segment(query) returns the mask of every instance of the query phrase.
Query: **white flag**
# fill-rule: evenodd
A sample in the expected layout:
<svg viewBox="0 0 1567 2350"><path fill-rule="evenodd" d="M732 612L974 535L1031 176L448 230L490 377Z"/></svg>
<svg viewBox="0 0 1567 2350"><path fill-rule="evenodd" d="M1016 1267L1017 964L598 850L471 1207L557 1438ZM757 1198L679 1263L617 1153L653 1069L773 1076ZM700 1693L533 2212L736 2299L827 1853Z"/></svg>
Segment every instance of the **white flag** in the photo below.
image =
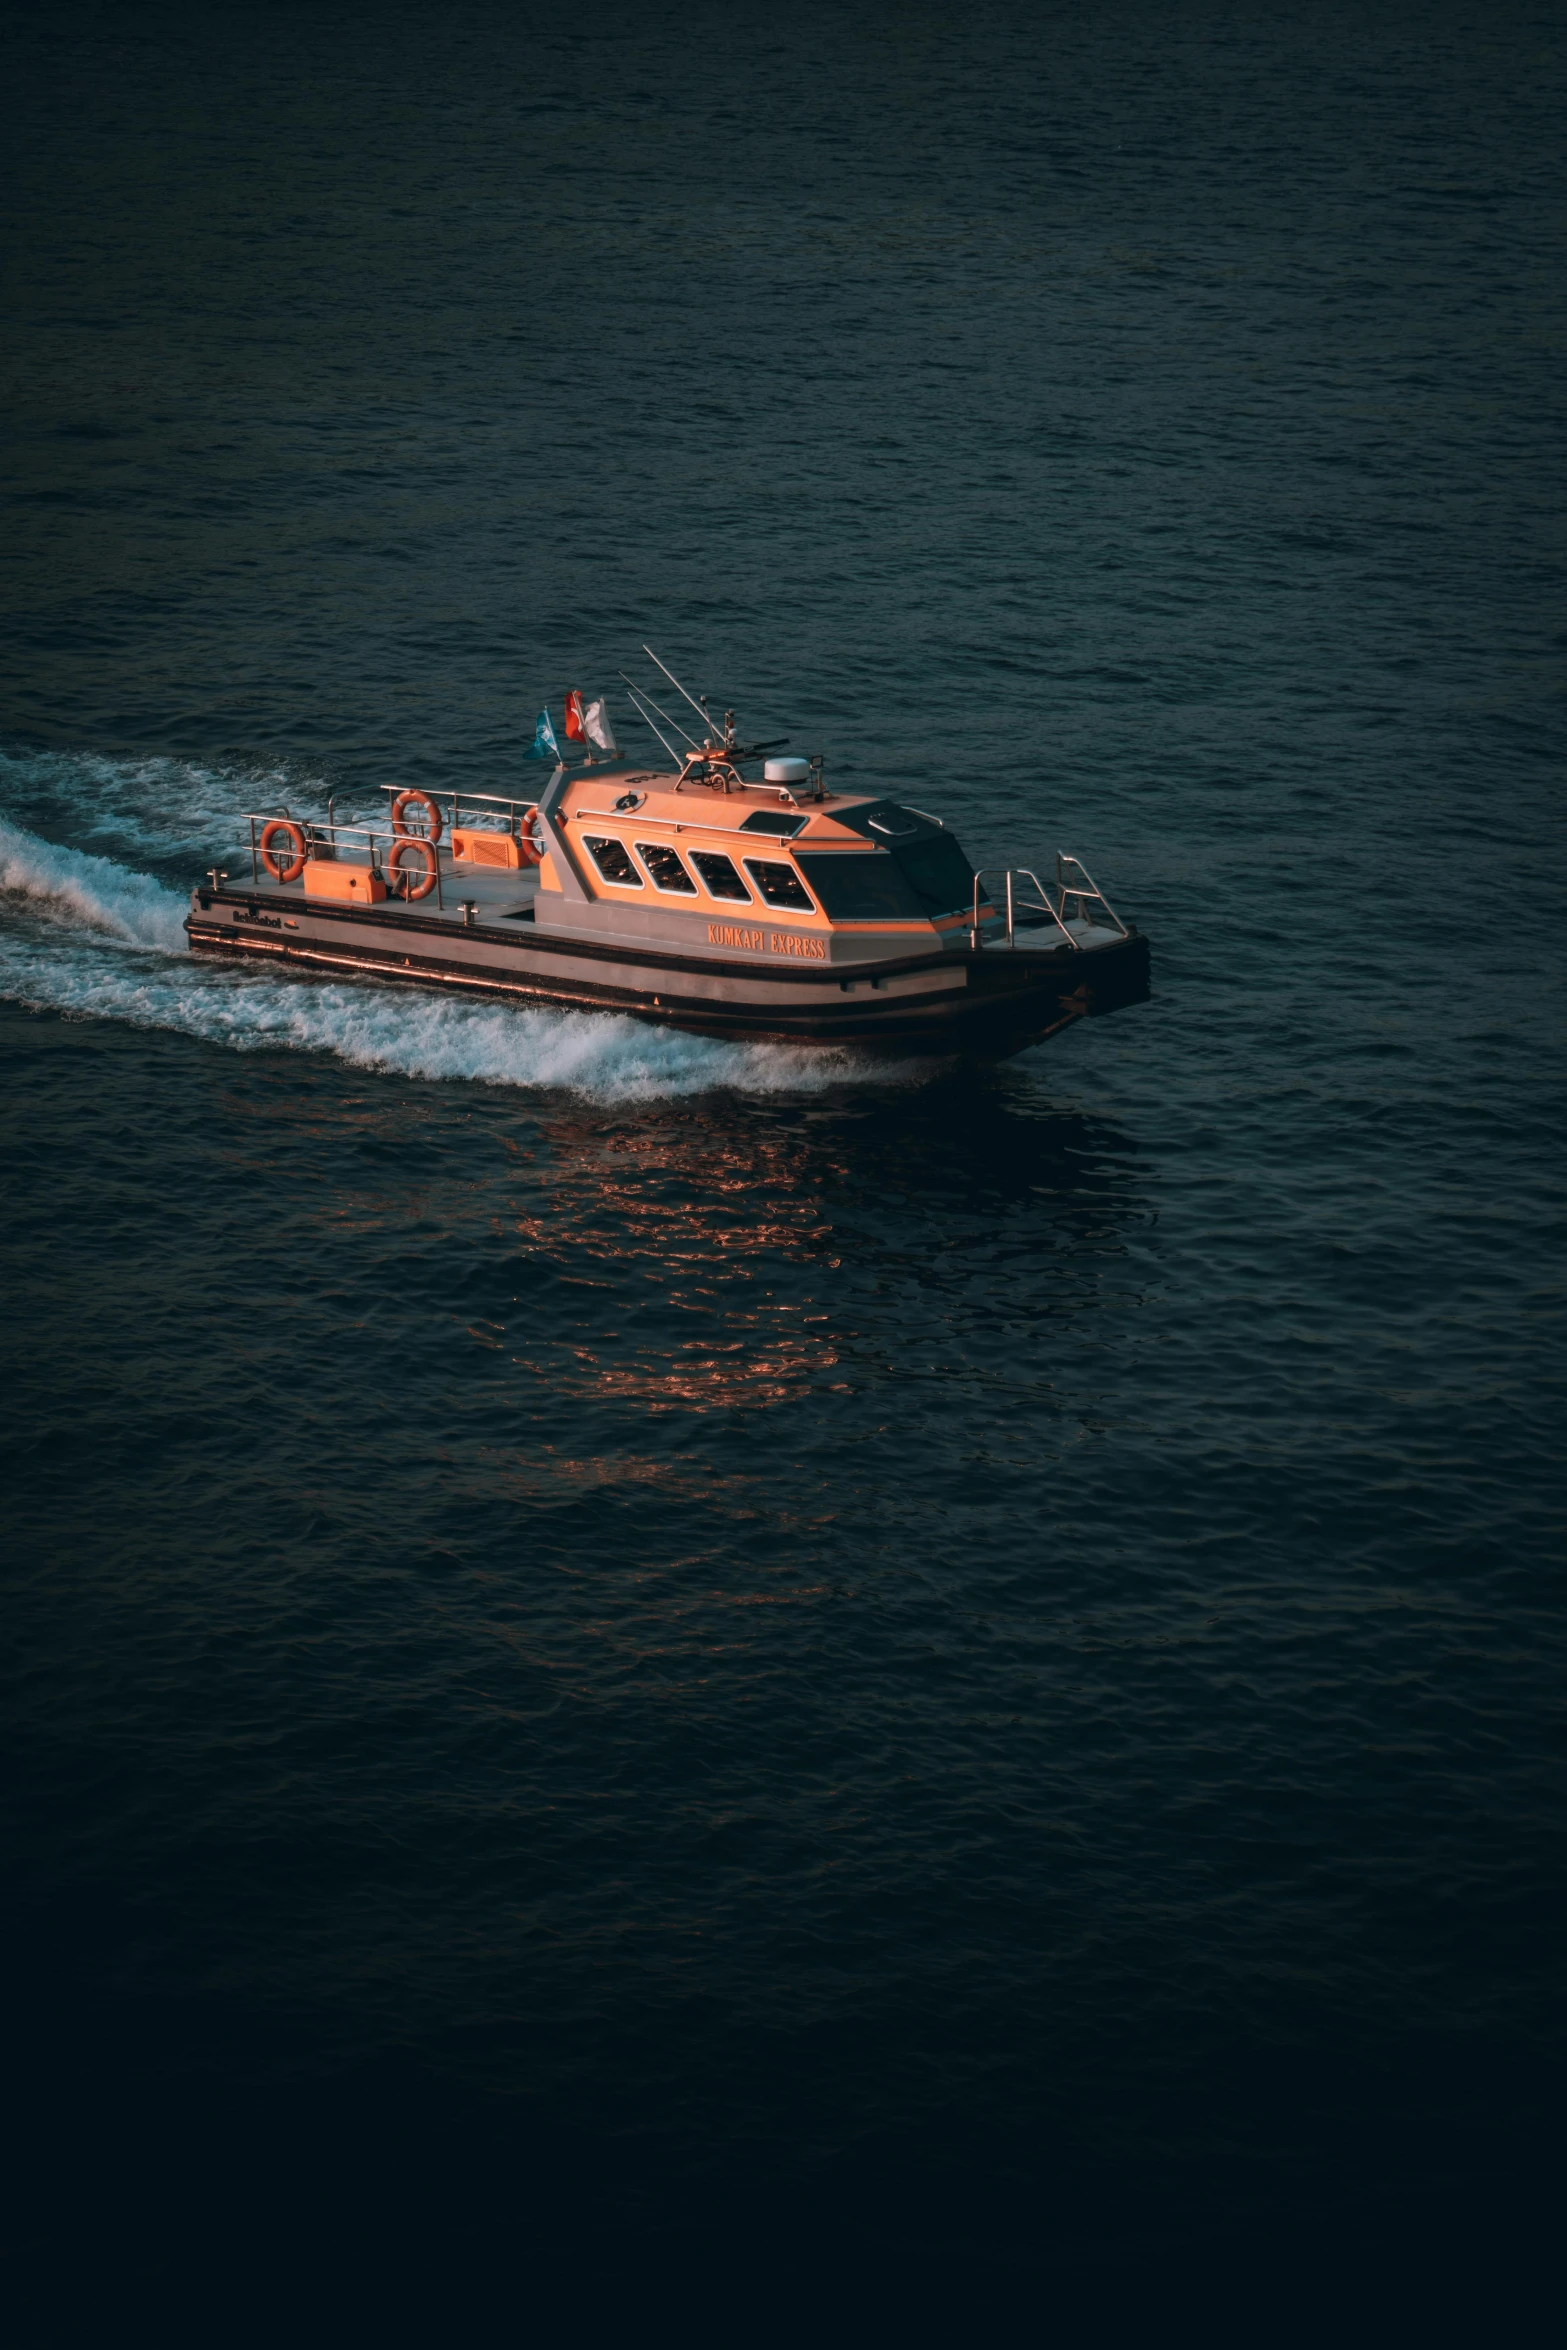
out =
<svg viewBox="0 0 1567 2350"><path fill-rule="evenodd" d="M583 721L587 735L592 742L609 753L618 753L618 747L609 718L606 701L602 698L587 703L583 713Z"/></svg>

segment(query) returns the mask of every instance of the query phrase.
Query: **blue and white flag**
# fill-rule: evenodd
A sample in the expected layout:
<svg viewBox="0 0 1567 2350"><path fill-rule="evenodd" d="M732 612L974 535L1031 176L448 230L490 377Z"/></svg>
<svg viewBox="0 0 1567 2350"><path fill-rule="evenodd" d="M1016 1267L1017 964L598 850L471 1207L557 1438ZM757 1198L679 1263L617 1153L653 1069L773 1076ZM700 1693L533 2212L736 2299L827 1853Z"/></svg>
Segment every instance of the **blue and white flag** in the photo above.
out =
<svg viewBox="0 0 1567 2350"><path fill-rule="evenodd" d="M562 763L560 750L547 706L539 715L533 744L523 757L531 759L548 759L558 764Z"/></svg>

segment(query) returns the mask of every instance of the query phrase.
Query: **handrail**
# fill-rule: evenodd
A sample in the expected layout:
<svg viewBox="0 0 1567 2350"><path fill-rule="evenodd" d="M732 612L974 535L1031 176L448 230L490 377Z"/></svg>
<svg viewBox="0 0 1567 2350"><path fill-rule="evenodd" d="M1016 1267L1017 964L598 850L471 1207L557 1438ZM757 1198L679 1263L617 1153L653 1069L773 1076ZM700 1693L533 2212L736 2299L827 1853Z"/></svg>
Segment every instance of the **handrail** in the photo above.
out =
<svg viewBox="0 0 1567 2350"><path fill-rule="evenodd" d="M640 811L602 810L575 807L562 812L562 821L576 822L590 818L619 825L646 828L662 826L679 833L688 831L718 834L726 838L744 837L753 842L773 841L777 845L792 846L798 835L784 836L746 831L744 823L727 825L697 821L665 815L649 816ZM825 847L836 847L840 844L818 844Z"/></svg>
<svg viewBox="0 0 1567 2350"><path fill-rule="evenodd" d="M426 836L361 824L343 825L304 818L289 818L304 834L307 863L324 845L329 855L324 861L335 861L340 845L347 845L352 855L365 857L370 873L384 880L381 868L389 851L403 840L415 839L430 847L434 856L437 909L444 911L444 893L442 883L442 844L429 843ZM275 813L247 814L253 887L264 887L260 869L260 829L278 820ZM393 882L385 883L392 894L407 895Z"/></svg>
<svg viewBox="0 0 1567 2350"><path fill-rule="evenodd" d="M1015 947L1016 911L1016 879L1021 878L1032 883L1037 895L1037 907L1050 915L1069 946L1076 950L1079 946L1035 873L1029 868L983 868L976 871L974 882L974 917L971 932L974 949L978 951L978 909L981 880L1000 874L1005 880L1005 933L1009 947ZM1029 902L1025 900L1025 909L1029 910Z"/></svg>
<svg viewBox="0 0 1567 2350"><path fill-rule="evenodd" d="M984 870L1000 870L996 869L976 869L973 878L973 899L970 929L971 951L979 951L981 923L980 913L981 885ZM985 902L990 908L988 919L993 922L1001 919L987 894Z"/></svg>
<svg viewBox="0 0 1567 2350"><path fill-rule="evenodd" d="M1131 935L1080 860L1071 854L1058 851L1056 855L1056 874L1063 914L1068 898L1076 898L1080 908L1079 919L1084 919L1080 909L1091 899L1099 903L1122 937ZM1073 866L1082 878L1082 887L1068 884L1063 866Z"/></svg>
<svg viewBox="0 0 1567 2350"><path fill-rule="evenodd" d="M1085 908L1090 901L1097 903L1122 937L1131 935L1080 861L1067 853L1057 852L1057 894L1055 898L1032 868L982 868L975 872L971 943L976 952L980 945L980 895L982 882L998 876L1005 880L1005 932L1008 945L1015 948L1018 909L1017 884L1020 880L1031 885L1035 896L1021 901L1024 912L1045 912L1073 951L1081 951L1082 943L1069 929L1068 904L1075 901L1078 907L1077 921L1088 922ZM1082 879L1075 883L1068 880L1065 869L1070 866Z"/></svg>
<svg viewBox="0 0 1567 2350"><path fill-rule="evenodd" d="M538 800L512 797L506 795L460 792L450 787L420 786L429 796L450 805L452 830L459 829L461 807L501 808L509 812L513 825L536 808ZM706 822L683 816L643 816L643 823L672 826L675 831L695 830L734 835L744 831L743 823ZM577 821L587 817L619 824L628 822L637 811L575 807L561 812L563 820ZM404 787L384 784L378 788L390 795ZM777 797L778 787L743 786L744 789L769 790ZM790 803L798 809L799 801Z"/></svg>
<svg viewBox="0 0 1567 2350"><path fill-rule="evenodd" d="M1037 894L1037 902L1051 917L1073 948L1078 950L1080 942L1072 938L1063 916L1063 911L1052 903L1047 889L1033 869L1019 868L1019 872L1032 883Z"/></svg>
<svg viewBox="0 0 1567 2350"><path fill-rule="evenodd" d="M461 809L482 807L488 809L499 808L508 812L509 826L515 826L520 814L531 812L536 807L539 795L529 798L458 790L452 787L422 785L417 788L429 798L450 805L452 830L461 828ZM383 793L394 797L406 787L396 784L384 784L378 787Z"/></svg>

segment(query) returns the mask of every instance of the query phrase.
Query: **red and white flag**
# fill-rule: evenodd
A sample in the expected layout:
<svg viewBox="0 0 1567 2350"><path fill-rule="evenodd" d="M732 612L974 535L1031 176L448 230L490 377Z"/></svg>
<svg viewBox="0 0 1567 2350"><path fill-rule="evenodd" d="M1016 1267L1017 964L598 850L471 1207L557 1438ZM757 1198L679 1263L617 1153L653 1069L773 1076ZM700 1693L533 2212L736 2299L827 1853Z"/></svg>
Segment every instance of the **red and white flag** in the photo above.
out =
<svg viewBox="0 0 1567 2350"><path fill-rule="evenodd" d="M603 697L584 703L581 691L574 690L566 695L564 729L566 737L573 742L594 745L611 754L618 753L618 748L608 713L607 702Z"/></svg>

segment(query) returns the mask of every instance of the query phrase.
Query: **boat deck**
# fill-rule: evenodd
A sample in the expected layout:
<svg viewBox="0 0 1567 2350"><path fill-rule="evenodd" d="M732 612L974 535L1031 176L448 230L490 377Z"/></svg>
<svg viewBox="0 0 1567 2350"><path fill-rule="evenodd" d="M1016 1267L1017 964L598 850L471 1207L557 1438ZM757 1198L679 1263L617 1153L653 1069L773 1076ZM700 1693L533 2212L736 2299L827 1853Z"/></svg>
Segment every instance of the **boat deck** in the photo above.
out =
<svg viewBox="0 0 1567 2350"><path fill-rule="evenodd" d="M460 927L466 923L465 901L474 906L480 921L530 917L539 889L538 868L515 870L474 869L454 862L444 844L439 851L438 888L425 898L410 901L391 891L376 910L392 916L407 909L426 919L446 919ZM304 877L282 882L258 868L253 874L232 870L224 885L226 893L253 893L274 900L326 910L341 902L319 892L307 890ZM368 858L340 853L333 861L369 870Z"/></svg>
<svg viewBox="0 0 1567 2350"><path fill-rule="evenodd" d="M382 920L414 915L422 923L441 922L458 929L470 927L469 909L476 924L532 921L541 892L537 869L491 870L455 865L443 844L438 889L425 898L409 901L391 894L374 909ZM1036 954L1113 944L1120 934L1107 925L1072 917L1062 924L1043 917L1020 916L1014 929L1017 948ZM252 879L232 873L224 886L224 895L251 895L272 903L330 913L340 902L306 889L303 877L283 883L264 873ZM988 951L1007 951L1005 942L994 937L995 917L989 917ZM344 857L343 862L365 862Z"/></svg>

